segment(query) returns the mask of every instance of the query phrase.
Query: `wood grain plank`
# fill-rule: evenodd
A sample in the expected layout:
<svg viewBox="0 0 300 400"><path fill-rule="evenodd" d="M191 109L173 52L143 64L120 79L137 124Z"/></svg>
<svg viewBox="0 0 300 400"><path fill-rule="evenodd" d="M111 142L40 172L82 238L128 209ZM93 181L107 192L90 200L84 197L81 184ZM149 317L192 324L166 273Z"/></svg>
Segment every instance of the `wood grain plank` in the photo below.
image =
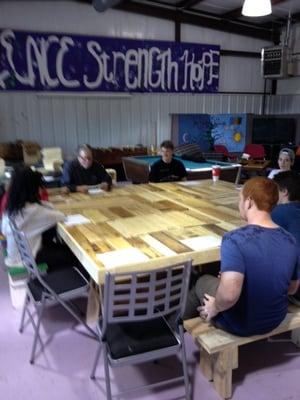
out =
<svg viewBox="0 0 300 400"><path fill-rule="evenodd" d="M159 210L164 211L172 211L170 210L177 211L183 211L187 210L187 208L181 205L180 205L168 200L163 200L156 202L155 207Z"/></svg>
<svg viewBox="0 0 300 400"><path fill-rule="evenodd" d="M185 213L188 215L192 216L192 217L197 219L199 224L202 225L202 224L218 222L219 221L218 219L203 213L201 210L187 210Z"/></svg>
<svg viewBox="0 0 300 400"><path fill-rule="evenodd" d="M178 254L182 253L189 252L192 250L186 246L178 241L177 241L165 232L155 232L150 235L163 244L168 248Z"/></svg>
<svg viewBox="0 0 300 400"><path fill-rule="evenodd" d="M216 234L222 237L227 231L221 227L217 225L211 224L206 224L208 225L204 225L204 226L207 230Z"/></svg>
<svg viewBox="0 0 300 400"><path fill-rule="evenodd" d="M134 214L126 209L122 207L109 207L109 210L115 215L122 218L125 218L134 216Z"/></svg>
<svg viewBox="0 0 300 400"><path fill-rule="evenodd" d="M94 233L98 235L101 238L116 237L120 235L117 231L113 229L110 225L104 222L105 223L100 223L94 224L93 229Z"/></svg>
<svg viewBox="0 0 300 400"><path fill-rule="evenodd" d="M97 234L94 232L93 231L92 227L88 226L93 224L83 224L78 226L78 231L91 243L97 242L99 238Z"/></svg>
<svg viewBox="0 0 300 400"><path fill-rule="evenodd" d="M112 238L108 238L104 241L107 243L115 250L117 250L132 247L130 243L128 241L121 237L116 237Z"/></svg>

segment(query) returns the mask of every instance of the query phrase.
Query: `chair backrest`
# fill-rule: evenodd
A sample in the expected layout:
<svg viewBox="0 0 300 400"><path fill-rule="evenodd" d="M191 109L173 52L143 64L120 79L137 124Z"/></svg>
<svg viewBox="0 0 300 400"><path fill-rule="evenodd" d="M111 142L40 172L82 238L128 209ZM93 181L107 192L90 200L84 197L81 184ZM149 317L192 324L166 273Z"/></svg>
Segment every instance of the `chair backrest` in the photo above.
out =
<svg viewBox="0 0 300 400"><path fill-rule="evenodd" d="M127 157L123 157L122 160L123 167L125 174L126 180L131 181L134 183L149 183L150 164L137 158Z"/></svg>
<svg viewBox="0 0 300 400"><path fill-rule="evenodd" d="M163 268L146 271L141 271L115 274L107 272L105 277L104 294L102 303L103 331L105 331L107 324L123 322L145 321L167 315L175 311L180 310L181 317L184 311L189 284L189 280L191 268L191 259L185 262L167 266Z"/></svg>
<svg viewBox="0 0 300 400"><path fill-rule="evenodd" d="M244 153L249 154L252 159L264 159L265 157L265 150L263 145L259 144L248 144L245 146Z"/></svg>
<svg viewBox="0 0 300 400"><path fill-rule="evenodd" d="M13 234L15 240L18 248L19 253L20 253L23 265L27 269L29 279L36 278L46 291L43 296L51 299L55 299L61 304L65 307L65 306L59 296L45 281L41 273L38 268L27 239L25 234L23 231L19 230L12 218L10 218L10 224Z"/></svg>
<svg viewBox="0 0 300 400"><path fill-rule="evenodd" d="M33 165L40 161L41 159L41 155L40 146L39 144L35 142L26 141L22 143L23 159L25 165Z"/></svg>
<svg viewBox="0 0 300 400"><path fill-rule="evenodd" d="M25 233L17 228L15 221L11 218L10 217L9 223L19 252L22 260L23 265L26 269L30 277L35 276L39 277L40 275L39 271L36 264L35 260L33 257L32 252L25 234Z"/></svg>
<svg viewBox="0 0 300 400"><path fill-rule="evenodd" d="M227 156L229 155L228 150L226 147L227 146L221 145L214 145L214 151L217 153L222 153Z"/></svg>
<svg viewBox="0 0 300 400"><path fill-rule="evenodd" d="M4 175L5 169L5 160L2 158L0 158L0 176Z"/></svg>
<svg viewBox="0 0 300 400"><path fill-rule="evenodd" d="M63 163L62 149L59 147L47 147L49 148L44 148L42 149L43 163L45 169L50 170L59 170L61 167Z"/></svg>

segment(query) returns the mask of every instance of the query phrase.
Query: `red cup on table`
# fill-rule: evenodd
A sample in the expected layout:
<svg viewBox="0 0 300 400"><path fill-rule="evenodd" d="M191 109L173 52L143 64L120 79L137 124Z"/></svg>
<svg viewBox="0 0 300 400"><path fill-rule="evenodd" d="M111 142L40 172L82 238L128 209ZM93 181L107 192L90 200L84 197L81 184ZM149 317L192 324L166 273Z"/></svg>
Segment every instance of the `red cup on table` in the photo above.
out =
<svg viewBox="0 0 300 400"><path fill-rule="evenodd" d="M220 166L217 165L213 165L212 168L212 177L214 182L218 181L220 177L221 171L221 170Z"/></svg>

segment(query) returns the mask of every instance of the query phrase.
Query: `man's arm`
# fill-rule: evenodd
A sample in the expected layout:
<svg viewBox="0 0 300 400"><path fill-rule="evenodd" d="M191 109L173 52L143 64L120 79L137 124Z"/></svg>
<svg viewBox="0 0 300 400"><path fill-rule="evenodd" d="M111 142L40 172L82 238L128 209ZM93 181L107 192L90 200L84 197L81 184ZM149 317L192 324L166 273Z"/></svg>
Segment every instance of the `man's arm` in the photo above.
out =
<svg viewBox="0 0 300 400"><path fill-rule="evenodd" d="M155 163L150 167L149 180L151 182L159 182L159 171L158 167L156 163Z"/></svg>
<svg viewBox="0 0 300 400"><path fill-rule="evenodd" d="M294 269L291 279L288 289L288 294L291 295L295 294L297 291L299 287L300 283L300 257L299 250L298 248L298 253L297 262Z"/></svg>
<svg viewBox="0 0 300 400"><path fill-rule="evenodd" d="M106 170L102 164L97 162L95 167L97 172L97 178L99 182L101 189L106 190L110 190L112 185L112 179L110 175L108 174Z"/></svg>
<svg viewBox="0 0 300 400"><path fill-rule="evenodd" d="M217 290L215 297L207 295L205 294L204 305L198 308L201 317L207 321L211 320L214 317L220 312L228 309L235 305L238 300L240 296L243 284L244 278L244 274L237 272L229 271L221 273L220 283Z"/></svg>
<svg viewBox="0 0 300 400"><path fill-rule="evenodd" d="M300 283L299 279L297 280L291 280L288 288L288 295L292 295L296 293L299 287L299 283Z"/></svg>
<svg viewBox="0 0 300 400"><path fill-rule="evenodd" d="M62 187L66 187L69 191L74 192L76 191L76 185L71 183L72 181L71 176L72 170L72 166L71 162L65 162L64 164L63 171L61 179L61 185Z"/></svg>
<svg viewBox="0 0 300 400"><path fill-rule="evenodd" d="M181 166L180 169L180 180L186 180L187 178L187 172L185 167L183 163L180 161Z"/></svg>
<svg viewBox="0 0 300 400"><path fill-rule="evenodd" d="M216 307L219 312L226 310L232 307L238 300L240 296L243 284L244 278L244 274L237 272L229 271L221 273L220 283L216 295Z"/></svg>

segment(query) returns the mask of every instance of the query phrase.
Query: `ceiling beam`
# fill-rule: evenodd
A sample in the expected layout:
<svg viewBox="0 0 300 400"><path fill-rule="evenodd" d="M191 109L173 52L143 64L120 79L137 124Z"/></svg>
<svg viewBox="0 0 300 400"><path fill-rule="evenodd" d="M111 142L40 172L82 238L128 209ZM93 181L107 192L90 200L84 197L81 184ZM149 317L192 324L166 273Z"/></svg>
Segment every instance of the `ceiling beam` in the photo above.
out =
<svg viewBox="0 0 300 400"><path fill-rule="evenodd" d="M235 21L225 20L217 16L213 17L209 16L204 16L203 13L197 13L197 11L189 12L189 11L174 9L170 6L169 8L154 6L144 3L138 3L131 1L122 3L115 7L114 8L119 10L165 19L193 25L207 27L211 29L219 30L265 40L273 41L277 33L271 29L260 26L258 27L253 24L245 23L242 21Z"/></svg>
<svg viewBox="0 0 300 400"><path fill-rule="evenodd" d="M180 1L175 4L175 5L177 8L186 9L190 8L194 6L203 1L204 0L180 0Z"/></svg>
<svg viewBox="0 0 300 400"><path fill-rule="evenodd" d="M239 7L232 10L222 14L221 16L224 18L228 18L233 19L241 17L242 7ZM273 6L278 4L286 2L288 0L272 0L271 2Z"/></svg>
<svg viewBox="0 0 300 400"><path fill-rule="evenodd" d="M288 17L287 15L285 18L281 17L278 18L268 22L266 22L263 24L257 26L263 26L264 28L280 30L285 26L287 25ZM300 21L300 12L296 12L298 13L291 14L291 24L299 23Z"/></svg>

